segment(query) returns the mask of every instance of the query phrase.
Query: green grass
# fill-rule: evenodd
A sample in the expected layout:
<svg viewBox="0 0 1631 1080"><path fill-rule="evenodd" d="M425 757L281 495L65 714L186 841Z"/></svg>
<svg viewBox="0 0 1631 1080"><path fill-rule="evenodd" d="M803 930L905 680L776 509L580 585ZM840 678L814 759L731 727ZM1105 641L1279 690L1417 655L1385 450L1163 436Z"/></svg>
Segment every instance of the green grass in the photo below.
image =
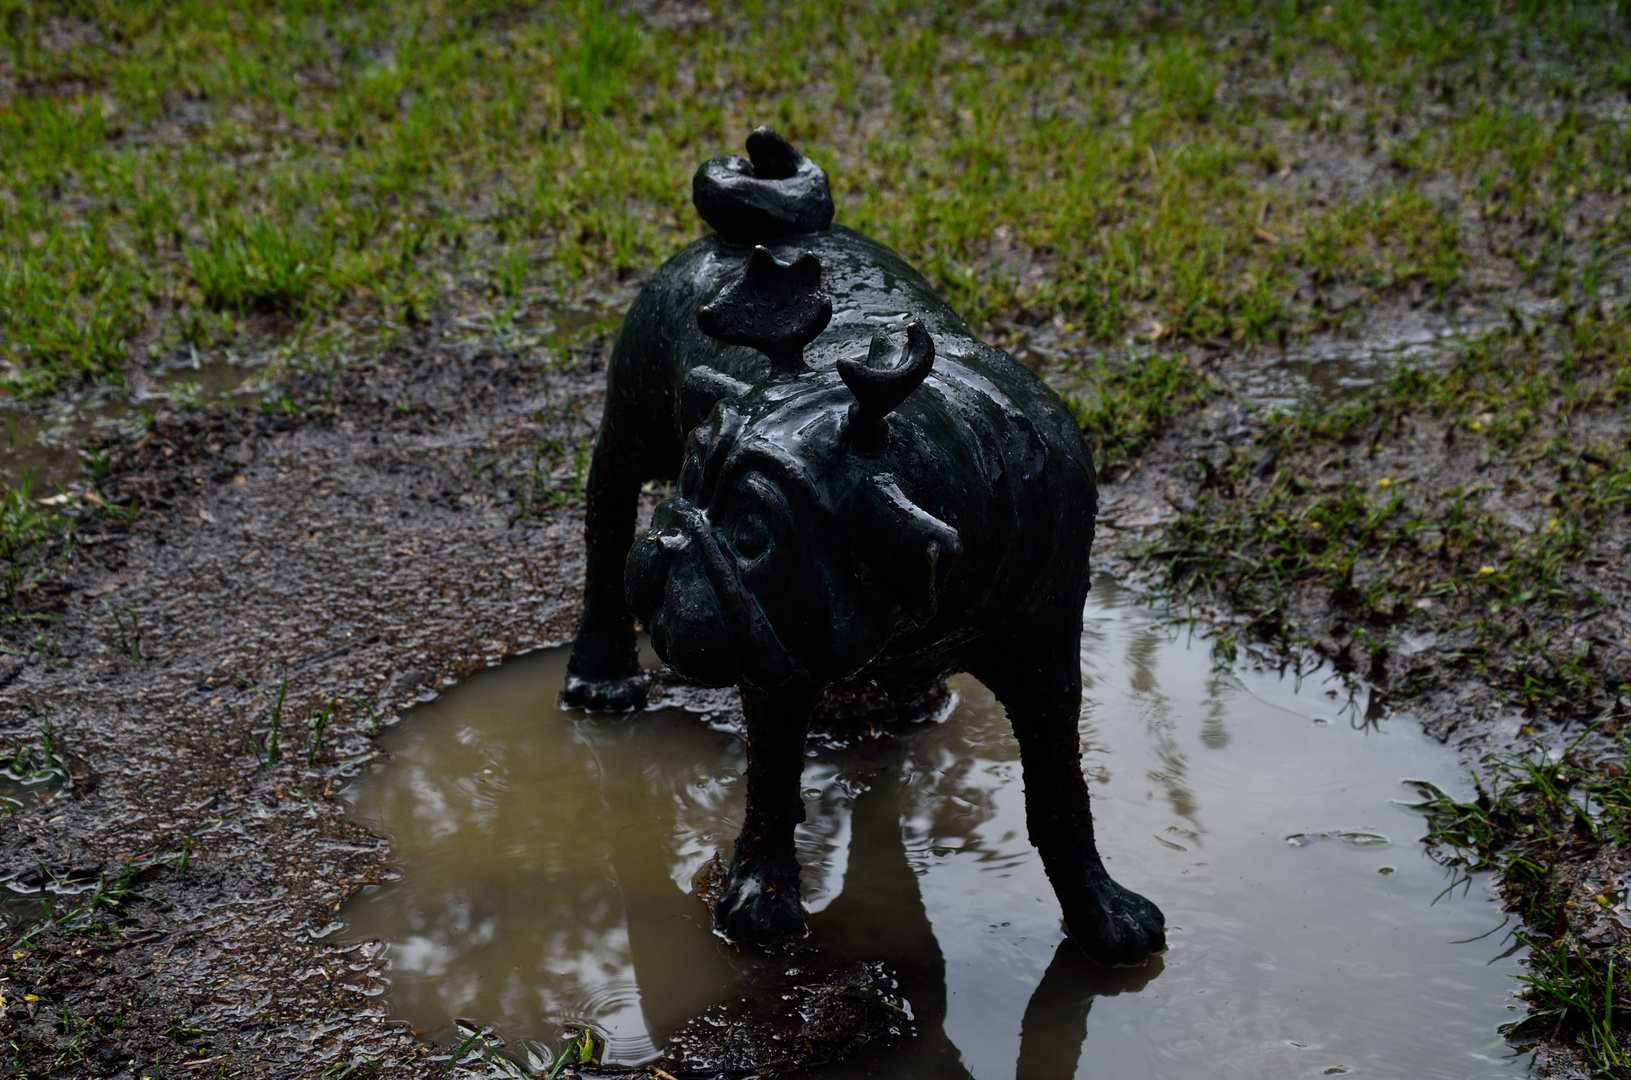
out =
<svg viewBox="0 0 1631 1080"><path fill-rule="evenodd" d="M1396 1L1175 6L1139 22L1120 5L990 5L968 10L902 3L711 6L702 21L658 25L588 0L549 6L475 2L246 4L0 0L0 392L39 398L88 382L121 383L132 368L224 353L331 367L378 353L419 322L450 317L493 328L547 325L566 302L605 297L700 233L687 182L699 160L733 151L756 122L775 123L830 169L842 220L897 246L976 326L1061 318L1089 341L1275 343L1351 322L1379 297L1407 290L1448 297L1515 282L1588 293L1624 272L1631 137L1615 112L1631 84L1625 5ZM1195 389L1124 364L1108 363L1081 414L1111 470L1128 460ZM30 612L30 584L60 557L69 525L12 491L0 507L0 591L8 610ZM571 446L534 468L531 503L571 498L581 485L553 475Z"/></svg>
<svg viewBox="0 0 1631 1080"><path fill-rule="evenodd" d="M1616 1078L1631 1076L1631 945L1583 941L1599 917L1613 914L1628 898L1612 889L1587 896L1590 879L1559 872L1564 863L1586 859L1607 847L1631 847L1631 779L1626 770L1627 739L1615 724L1619 754L1595 761L1579 750L1580 740L1552 757L1502 757L1492 760L1474 799L1461 803L1432 788L1421 807L1431 814L1430 840L1443 858L1471 869L1499 871L1510 906L1522 913L1526 927L1518 935L1531 949L1530 973L1521 979L1531 1011L1508 1030L1512 1037L1568 1036L1580 1046L1595 1073Z"/></svg>
<svg viewBox="0 0 1631 1080"><path fill-rule="evenodd" d="M648 269L699 232L686 181L700 159L733 150L755 122L775 123L831 170L843 221L879 235L915 262L971 321L1063 314L1105 342L1152 318L1179 337L1274 342L1341 321L1369 297L1417 283L1439 293L1469 284L1476 256L1491 248L1518 274L1559 274L1573 213L1625 193L1626 131L1601 117L1630 79L1624 12L1602 5L1378 2L1196 6L1141 24L1116 7L997 5L962 11L907 4L713 7L699 24L654 26L592 1L542 7L482 2L257 5L153 2L40 4L0 2L0 41L10 78L0 86L0 383L33 395L82 379L118 380L129 365L196 346L254 348L287 333L284 323L345 324L377 336L436 315L544 306ZM1365 169L1358 183L1316 192L1292 167L1336 155ZM1597 218L1583 241L1614 250L1629 224Z"/></svg>
<svg viewBox="0 0 1631 1080"><path fill-rule="evenodd" d="M288 680L286 675L282 678L275 701L270 706L267 735L251 734L249 744L257 763L257 772L279 764L282 752L282 716L288 688ZM319 740L321 734L314 732ZM317 747L314 741L313 750Z"/></svg>
<svg viewBox="0 0 1631 1080"><path fill-rule="evenodd" d="M256 310L271 313L295 314L305 309L313 300L320 282L328 280L333 251L306 231L286 229L264 220L246 226L236 225L215 232L204 247L192 249L188 255L191 278L204 305L214 310Z"/></svg>
<svg viewBox="0 0 1631 1080"><path fill-rule="evenodd" d="M16 487L0 487L0 611L9 609L14 612L34 589L53 564L49 550L56 521L32 499L32 485L26 482Z"/></svg>
<svg viewBox="0 0 1631 1080"><path fill-rule="evenodd" d="M1091 384L1092 397L1073 395L1066 399L1090 445L1101 480L1110 479L1131 466L1137 454L1178 415L1203 401L1216 388L1184 356L1150 351L1119 363L1095 362L1089 371L1075 373Z"/></svg>
<svg viewBox="0 0 1631 1080"><path fill-rule="evenodd" d="M1564 307L1550 325L1500 327L1458 349L1439 367L1400 366L1376 389L1347 404L1318 404L1268 418L1255 446L1196 461L1189 474L1198 487L1195 502L1146 554L1180 593L1197 595L1252 617L1246 633L1291 647L1312 646L1409 698L1471 676L1496 688L1515 706L1553 720L1598 715L1631 695L1631 669L1615 656L1617 642L1598 642L1580 626L1625 600L1615 540L1631 522L1631 432L1622 421L1631 398L1631 305L1603 312ZM1400 664L1396 654L1410 633L1431 633L1452 644L1417 666Z"/></svg>

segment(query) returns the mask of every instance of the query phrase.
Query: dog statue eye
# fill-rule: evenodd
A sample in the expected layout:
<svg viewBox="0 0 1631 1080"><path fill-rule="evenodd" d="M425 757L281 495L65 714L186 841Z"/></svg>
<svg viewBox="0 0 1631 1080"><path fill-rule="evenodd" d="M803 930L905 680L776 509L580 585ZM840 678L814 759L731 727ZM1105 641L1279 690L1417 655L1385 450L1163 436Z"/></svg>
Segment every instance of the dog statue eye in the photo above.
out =
<svg viewBox="0 0 1631 1080"><path fill-rule="evenodd" d="M731 528L731 546L743 560L752 561L763 555L771 545L772 538L770 530L763 518L756 514L747 514L737 520Z"/></svg>

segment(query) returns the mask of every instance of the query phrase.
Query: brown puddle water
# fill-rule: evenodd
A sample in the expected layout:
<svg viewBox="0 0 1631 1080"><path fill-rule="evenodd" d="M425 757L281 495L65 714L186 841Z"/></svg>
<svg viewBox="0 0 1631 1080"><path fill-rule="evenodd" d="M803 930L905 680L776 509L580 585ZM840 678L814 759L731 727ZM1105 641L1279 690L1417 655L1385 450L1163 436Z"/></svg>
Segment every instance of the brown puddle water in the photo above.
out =
<svg viewBox="0 0 1631 1080"><path fill-rule="evenodd" d="M1527 1076L1529 1068L1495 1030L1517 1015L1512 998L1520 957L1483 882L1458 881L1424 853L1410 778L1464 791L1465 770L1409 718L1375 720L1335 679L1214 669L1207 639L1173 628L1140 596L1101 578L1090 597L1081 654L1086 688L1081 726L1100 845L1118 879L1158 901L1168 917L1170 950L1139 970L1097 970L1062 943L1058 909L1026 834L1017 750L1001 710L981 684L960 675L950 715L893 739L810 751L803 780L810 817L799 836L813 942L830 955L885 960L899 976L920 1033L812 1076L1265 1078L1332 1075L1453 1080ZM355 816L389 839L401 880L364 890L342 911L346 939L383 941L390 1011L443 1043L460 1041L454 1017L490 1026L523 1061L519 1039L559 1049L568 1029L587 1024L608 1037L608 1062L646 1061L685 1019L743 992L737 975L753 962L713 936L690 882L705 862L729 846L741 814L743 750L734 736L678 709L623 718L564 712L555 705L567 653L562 648L515 658L413 711L380 741L389 755L342 794Z"/></svg>

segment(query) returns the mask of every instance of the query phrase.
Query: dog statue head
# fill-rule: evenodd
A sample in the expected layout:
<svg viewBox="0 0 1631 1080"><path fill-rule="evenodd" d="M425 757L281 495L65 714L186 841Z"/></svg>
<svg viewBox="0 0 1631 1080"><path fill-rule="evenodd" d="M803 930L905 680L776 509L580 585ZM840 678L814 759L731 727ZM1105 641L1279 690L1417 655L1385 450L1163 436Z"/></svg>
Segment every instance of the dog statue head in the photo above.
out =
<svg viewBox="0 0 1631 1080"><path fill-rule="evenodd" d="M629 607L647 627L659 656L696 684L775 689L795 678L825 685L853 675L879 655L895 634L929 624L938 611L946 580L962 550L953 509L922 505L912 491L926 488L923 441L908 417L896 414L934 366L934 344L926 329L914 321L901 342L880 331L865 357L844 358L835 372L805 369L801 353L830 320L831 303L819 290L819 264L812 253L785 264L761 247L753 251L743 276L697 314L700 327L723 342L756 347L772 359L772 378L755 387L703 366L690 371L680 387L682 422L690 431L676 495L657 507L651 527L630 552L625 577Z"/></svg>

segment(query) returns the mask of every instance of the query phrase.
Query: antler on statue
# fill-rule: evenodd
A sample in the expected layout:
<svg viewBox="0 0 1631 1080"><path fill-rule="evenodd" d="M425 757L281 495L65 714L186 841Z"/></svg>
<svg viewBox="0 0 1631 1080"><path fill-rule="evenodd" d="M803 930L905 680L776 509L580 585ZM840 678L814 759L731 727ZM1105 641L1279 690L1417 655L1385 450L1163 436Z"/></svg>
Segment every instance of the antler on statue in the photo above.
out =
<svg viewBox="0 0 1631 1080"><path fill-rule="evenodd" d="M774 375L783 376L804 371L803 349L827 327L832 317L831 299L820 290L821 265L813 253L807 251L791 263L782 262L763 246L755 247L742 276L696 313L698 325L708 335L728 344L752 347L770 358Z"/></svg>
<svg viewBox="0 0 1631 1080"><path fill-rule="evenodd" d="M867 358L842 358L837 364L840 375L855 397L858 412L857 421L862 430L869 430L903 402L930 373L935 357L933 340L921 322L913 321L908 326L904 347L894 341L886 331L880 331L872 337Z"/></svg>

